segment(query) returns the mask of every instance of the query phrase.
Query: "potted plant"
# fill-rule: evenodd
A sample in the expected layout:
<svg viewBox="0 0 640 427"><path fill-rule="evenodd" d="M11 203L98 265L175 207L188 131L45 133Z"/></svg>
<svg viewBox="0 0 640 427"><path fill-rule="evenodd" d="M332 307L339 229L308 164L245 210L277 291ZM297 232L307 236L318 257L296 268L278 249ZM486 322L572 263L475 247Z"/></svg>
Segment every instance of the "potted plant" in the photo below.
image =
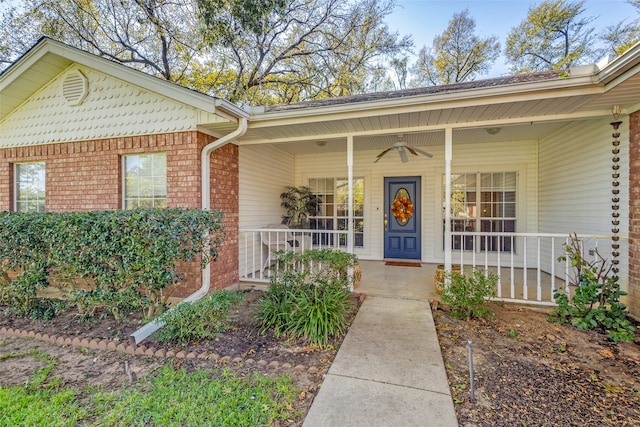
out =
<svg viewBox="0 0 640 427"><path fill-rule="evenodd" d="M321 201L321 197L312 193L310 188L306 186L301 186L297 187L287 186L284 192L280 194L281 202L281 206L285 208L286 214L282 216L282 223L292 228L304 229L309 227L309 216L315 216L319 211Z"/></svg>

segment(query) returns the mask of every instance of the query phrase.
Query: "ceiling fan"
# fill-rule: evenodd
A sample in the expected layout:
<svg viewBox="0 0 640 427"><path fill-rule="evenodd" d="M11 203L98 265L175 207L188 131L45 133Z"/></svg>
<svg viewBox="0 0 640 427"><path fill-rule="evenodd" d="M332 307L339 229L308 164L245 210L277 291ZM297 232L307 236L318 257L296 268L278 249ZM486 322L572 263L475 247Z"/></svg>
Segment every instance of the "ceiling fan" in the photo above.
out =
<svg viewBox="0 0 640 427"><path fill-rule="evenodd" d="M407 153L407 151L416 156L418 155L418 153L430 158L434 156L430 153L425 151L417 148L408 146L404 140L402 135L398 135L398 141L391 147L385 150L378 154L376 160L373 162L376 163L386 154L390 151L395 149L399 153L402 163L407 163L409 159Z"/></svg>

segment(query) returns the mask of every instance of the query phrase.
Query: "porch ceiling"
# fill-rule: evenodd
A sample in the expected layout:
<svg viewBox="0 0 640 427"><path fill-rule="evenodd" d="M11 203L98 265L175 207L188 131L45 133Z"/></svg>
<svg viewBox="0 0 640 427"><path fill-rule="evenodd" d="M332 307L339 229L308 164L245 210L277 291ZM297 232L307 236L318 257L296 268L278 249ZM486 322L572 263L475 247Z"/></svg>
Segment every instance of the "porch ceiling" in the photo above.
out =
<svg viewBox="0 0 640 427"><path fill-rule="evenodd" d="M480 143L509 141L513 142L535 140L553 132L566 124L566 122L547 122L545 123L529 123L521 125L495 126L500 129L498 134L492 135L487 132L485 127L454 130L453 136L454 144ZM413 147L432 147L444 145L444 131L440 130L413 132L400 132L392 134L382 134L354 137L354 150L381 150L391 147L398 139L398 135L402 135L403 140ZM308 141L275 143L273 144L284 151L294 155L315 153L319 154L333 152L346 152L345 138L327 138ZM316 143L316 141L327 142L321 146Z"/></svg>

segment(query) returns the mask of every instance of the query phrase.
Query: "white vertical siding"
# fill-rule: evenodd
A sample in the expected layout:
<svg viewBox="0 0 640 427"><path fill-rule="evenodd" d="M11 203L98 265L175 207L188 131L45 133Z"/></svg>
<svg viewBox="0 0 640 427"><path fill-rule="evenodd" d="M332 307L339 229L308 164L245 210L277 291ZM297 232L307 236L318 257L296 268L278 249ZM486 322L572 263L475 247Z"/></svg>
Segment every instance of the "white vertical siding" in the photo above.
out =
<svg viewBox="0 0 640 427"><path fill-rule="evenodd" d="M397 176L421 176L422 183L422 260L426 262L443 262L442 239L441 182L444 171L444 147L429 147L428 150L435 156L431 159L421 156L417 157L410 156L410 161L405 164L401 163L396 153L390 153L375 165L373 161L380 150L355 151L354 156L354 176L365 178L365 231L364 236L365 248L356 252L362 259L383 259L383 247L384 177ZM514 171L518 172L518 218L517 227L519 232L536 231L537 181L537 143L533 141L477 144L456 144L454 135L453 173L464 172ZM336 176L347 176L346 153L332 152L321 155L313 154L296 156L296 185L307 184L309 178Z"/></svg>
<svg viewBox="0 0 640 427"><path fill-rule="evenodd" d="M596 234L611 234L611 204L612 128L609 123L610 119L574 122L540 141L539 148L540 165L539 170L539 232ZM622 119L620 142L620 195L620 229L621 243L620 272L621 282L625 287L628 268L628 205L629 197L628 120ZM610 246L601 244L597 250L607 258L610 254Z"/></svg>

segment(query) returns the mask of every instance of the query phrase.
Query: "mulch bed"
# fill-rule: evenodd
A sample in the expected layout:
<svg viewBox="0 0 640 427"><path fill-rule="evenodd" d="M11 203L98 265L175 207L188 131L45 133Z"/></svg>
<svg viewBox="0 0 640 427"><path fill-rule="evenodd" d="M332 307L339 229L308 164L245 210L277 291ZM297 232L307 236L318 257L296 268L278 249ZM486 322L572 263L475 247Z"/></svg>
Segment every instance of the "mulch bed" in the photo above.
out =
<svg viewBox="0 0 640 427"><path fill-rule="evenodd" d="M547 313L526 308L494 304L495 320L459 320L442 311L435 312L434 317L459 422L463 426L640 426L640 342L614 344L604 335L594 331L582 332L571 326L549 323ZM475 402L471 401L469 374L468 340L472 341L475 387Z"/></svg>

